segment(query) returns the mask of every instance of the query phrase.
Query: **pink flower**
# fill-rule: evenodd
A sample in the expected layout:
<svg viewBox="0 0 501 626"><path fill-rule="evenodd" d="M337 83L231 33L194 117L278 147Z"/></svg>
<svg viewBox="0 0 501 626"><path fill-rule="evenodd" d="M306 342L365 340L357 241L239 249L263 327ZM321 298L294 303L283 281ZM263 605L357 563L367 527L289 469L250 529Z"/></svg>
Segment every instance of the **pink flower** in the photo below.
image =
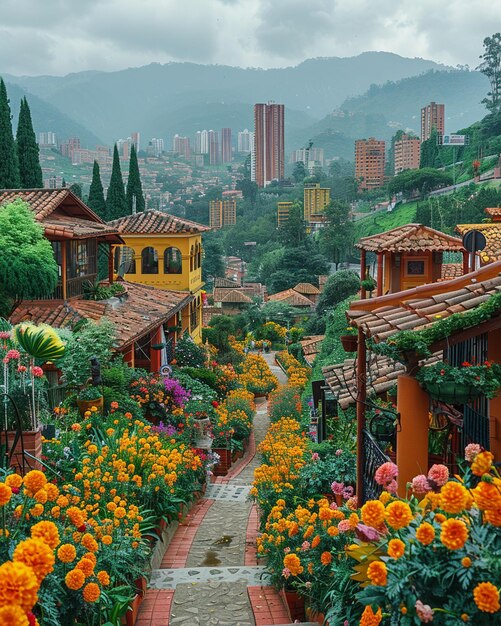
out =
<svg viewBox="0 0 501 626"><path fill-rule="evenodd" d="M337 526L339 531L342 533L349 531L351 528L350 521L345 519L339 522L338 526Z"/></svg>
<svg viewBox="0 0 501 626"><path fill-rule="evenodd" d="M335 453L336 456L341 456L343 454L343 450L341 449L337 449Z"/></svg>
<svg viewBox="0 0 501 626"><path fill-rule="evenodd" d="M390 481L385 487L386 491L387 491L391 494L395 494L397 492L398 486L397 481L395 480Z"/></svg>
<svg viewBox="0 0 501 626"><path fill-rule="evenodd" d="M312 583L311 581L307 581L305 584L305 586L308 590L309 589L312 587Z"/></svg>
<svg viewBox="0 0 501 626"><path fill-rule="evenodd" d="M347 500L353 495L354 491L352 486L349 486L345 487L342 493L343 498Z"/></svg>
<svg viewBox="0 0 501 626"><path fill-rule="evenodd" d="M284 568L282 571L282 576L287 579L290 577L291 573L289 569L288 568Z"/></svg>
<svg viewBox="0 0 501 626"><path fill-rule="evenodd" d="M424 494L432 490L430 486L427 477L422 474L414 477L411 484L412 486L412 490L417 494Z"/></svg>
<svg viewBox="0 0 501 626"><path fill-rule="evenodd" d="M2 360L4 364L8 364L10 360L10 359L6 357L5 356Z"/></svg>
<svg viewBox="0 0 501 626"><path fill-rule="evenodd" d="M37 366L33 366L31 369L31 372L34 377L38 378L43 376L44 374L43 370L41 367Z"/></svg>
<svg viewBox="0 0 501 626"><path fill-rule="evenodd" d="M416 611L417 615L422 623L428 623L433 621L434 612L429 605L425 605L418 599L415 604Z"/></svg>
<svg viewBox="0 0 501 626"><path fill-rule="evenodd" d="M356 496L352 496L345 503L347 507L351 510L356 511L358 507L357 497Z"/></svg>
<svg viewBox="0 0 501 626"><path fill-rule="evenodd" d="M23 365L19 365L17 369L17 370L19 373L23 373L27 371L27 367Z"/></svg>
<svg viewBox="0 0 501 626"><path fill-rule="evenodd" d="M316 453L312 453L311 457L313 461L318 461L320 458L319 454L315 452Z"/></svg>
<svg viewBox="0 0 501 626"><path fill-rule="evenodd" d="M343 493L344 487L344 483L340 483L335 481L331 484L331 489L333 493L337 495L341 495Z"/></svg>
<svg viewBox="0 0 501 626"><path fill-rule="evenodd" d="M284 553L286 554L290 553L291 550L290 547L285 547L284 549Z"/></svg>
<svg viewBox="0 0 501 626"><path fill-rule="evenodd" d="M6 340L10 338L11 334L10 335L10 331L0 331L0 339Z"/></svg>
<svg viewBox="0 0 501 626"><path fill-rule="evenodd" d="M8 351L6 357L10 359L19 359L20 357L20 353L18 350L12 349Z"/></svg>
<svg viewBox="0 0 501 626"><path fill-rule="evenodd" d="M305 540L302 544L301 549L303 551L307 551L311 546L310 542L306 541Z"/></svg>
<svg viewBox="0 0 501 626"><path fill-rule="evenodd" d="M384 486L397 478L398 474L398 466L391 462L386 462L377 469L375 473L375 479L378 484Z"/></svg>
<svg viewBox="0 0 501 626"><path fill-rule="evenodd" d="M365 525L361 523L358 523L355 529L355 532L358 538L362 541L368 542L373 541L378 541L382 535L375 529L371 527Z"/></svg>
<svg viewBox="0 0 501 626"><path fill-rule="evenodd" d="M437 486L441 487L447 483L449 476L449 471L447 467L441 464L434 464L430 469L428 473L428 479L434 482Z"/></svg>
<svg viewBox="0 0 501 626"><path fill-rule="evenodd" d="M330 509L334 510L338 509L338 504L337 506L336 502L331 502L329 506Z"/></svg>
<svg viewBox="0 0 501 626"><path fill-rule="evenodd" d="M482 451L482 447L478 444L472 443L466 446L465 451L465 459L469 462L473 462L476 456Z"/></svg>

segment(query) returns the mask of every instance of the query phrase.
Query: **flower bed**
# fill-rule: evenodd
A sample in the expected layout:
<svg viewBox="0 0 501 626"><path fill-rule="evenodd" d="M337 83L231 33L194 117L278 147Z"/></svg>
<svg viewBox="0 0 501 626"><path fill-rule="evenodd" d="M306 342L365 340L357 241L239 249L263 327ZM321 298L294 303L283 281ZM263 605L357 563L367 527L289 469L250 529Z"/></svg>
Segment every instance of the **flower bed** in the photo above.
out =
<svg viewBox="0 0 501 626"><path fill-rule="evenodd" d="M272 373L264 357L258 354L248 354L241 365L242 372L238 378L243 387L255 395L266 395L275 389L278 385L278 380Z"/></svg>

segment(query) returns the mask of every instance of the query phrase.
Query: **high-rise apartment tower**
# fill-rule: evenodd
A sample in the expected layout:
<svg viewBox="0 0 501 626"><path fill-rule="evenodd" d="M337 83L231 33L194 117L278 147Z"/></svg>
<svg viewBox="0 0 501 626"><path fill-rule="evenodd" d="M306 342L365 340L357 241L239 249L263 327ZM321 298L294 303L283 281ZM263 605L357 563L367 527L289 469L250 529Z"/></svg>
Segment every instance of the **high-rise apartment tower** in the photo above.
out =
<svg viewBox="0 0 501 626"><path fill-rule="evenodd" d="M284 104L267 103L269 104L254 104L254 129L253 172L255 181L259 187L264 187L272 181L284 179Z"/></svg>

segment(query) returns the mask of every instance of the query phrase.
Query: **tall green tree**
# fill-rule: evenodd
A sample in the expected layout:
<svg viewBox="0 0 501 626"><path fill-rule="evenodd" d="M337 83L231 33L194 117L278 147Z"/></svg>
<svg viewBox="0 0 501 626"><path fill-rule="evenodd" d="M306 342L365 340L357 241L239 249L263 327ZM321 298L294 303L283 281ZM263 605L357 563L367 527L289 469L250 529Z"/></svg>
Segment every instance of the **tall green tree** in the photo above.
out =
<svg viewBox="0 0 501 626"><path fill-rule="evenodd" d="M33 128L30 110L26 97L21 100L19 117L16 137L16 141L19 169L20 186L24 189L42 188L43 184L42 171L39 159L39 149Z"/></svg>
<svg viewBox="0 0 501 626"><path fill-rule="evenodd" d="M350 205L346 202L338 200L330 202L325 211L326 223L320 234L320 247L322 252L334 263L337 269L339 264L346 259L353 243L353 234L354 226L350 214Z"/></svg>
<svg viewBox="0 0 501 626"><path fill-rule="evenodd" d="M484 52L480 57L482 61L478 68L489 80L491 88L490 92L488 92L487 97L482 100L482 103L486 105L487 109L493 113L497 113L501 111L501 33L497 32L490 37L486 37L483 42Z"/></svg>
<svg viewBox="0 0 501 626"><path fill-rule="evenodd" d="M107 217L106 202L102 183L100 175L100 170L98 162L94 160L93 168L93 172L87 204L94 212L104 220L108 219Z"/></svg>
<svg viewBox="0 0 501 626"><path fill-rule="evenodd" d="M126 196L121 171L119 156L117 147L115 143L114 149L112 170L110 182L107 193L106 202L106 211L108 220L115 220L128 214Z"/></svg>
<svg viewBox="0 0 501 626"><path fill-rule="evenodd" d="M287 247L295 247L305 240L306 234L306 228L303 216L303 208L301 202L294 202L289 212L288 220L280 227L279 236L283 244Z"/></svg>
<svg viewBox="0 0 501 626"><path fill-rule="evenodd" d="M19 188L20 183L19 174L19 166L17 152L12 130L11 113L6 87L4 81L0 77L0 189L6 189Z"/></svg>
<svg viewBox="0 0 501 626"><path fill-rule="evenodd" d="M132 214L134 202L135 197L135 208L137 212L145 210L145 203L140 176L136 150L134 144L132 144L131 149L129 165L129 174L126 193L127 205L129 214Z"/></svg>
<svg viewBox="0 0 501 626"><path fill-rule="evenodd" d="M420 168L432 168L436 166L438 161L439 153L439 149L437 143L438 133L435 127L433 127L430 133L430 137L425 141L423 141L421 145L420 164Z"/></svg>

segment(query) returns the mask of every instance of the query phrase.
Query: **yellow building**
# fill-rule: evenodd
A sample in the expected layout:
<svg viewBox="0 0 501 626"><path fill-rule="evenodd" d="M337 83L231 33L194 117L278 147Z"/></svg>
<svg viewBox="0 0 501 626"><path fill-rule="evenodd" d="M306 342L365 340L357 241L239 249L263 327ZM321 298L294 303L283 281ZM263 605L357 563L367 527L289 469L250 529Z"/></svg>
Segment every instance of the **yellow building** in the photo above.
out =
<svg viewBox="0 0 501 626"><path fill-rule="evenodd" d="M194 297L190 306L185 308L177 322L181 329L175 336L188 331L197 343L201 342L202 312L202 249L201 233L210 230L209 227L156 210L151 210L131 215L109 222L120 234L125 242L125 246L115 246L114 253L115 273L132 282L140 283L160 289L165 289L189 293Z"/></svg>
<svg viewBox="0 0 501 626"><path fill-rule="evenodd" d="M330 202L330 188L321 188L319 183L311 183L304 186L304 221L308 224L316 222L320 222L324 220L325 208Z"/></svg>
<svg viewBox="0 0 501 626"><path fill-rule="evenodd" d="M278 228L279 228L288 221L290 211L294 203L290 201L283 201L281 202L277 202L277 224Z"/></svg>
<svg viewBox="0 0 501 626"><path fill-rule="evenodd" d="M234 225L236 224L236 198L229 198L231 199L217 200L211 200L209 204L209 223L211 228L219 229L225 226Z"/></svg>

